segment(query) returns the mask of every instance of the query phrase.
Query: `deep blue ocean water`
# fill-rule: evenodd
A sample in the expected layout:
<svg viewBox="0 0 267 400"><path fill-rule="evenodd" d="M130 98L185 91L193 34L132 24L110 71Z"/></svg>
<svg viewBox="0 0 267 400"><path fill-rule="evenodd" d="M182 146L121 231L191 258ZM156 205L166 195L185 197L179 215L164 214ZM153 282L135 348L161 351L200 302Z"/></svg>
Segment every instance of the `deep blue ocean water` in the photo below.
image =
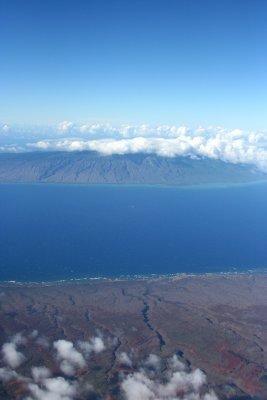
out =
<svg viewBox="0 0 267 400"><path fill-rule="evenodd" d="M39 281L104 276L194 273L240 271L267 267L267 184L225 187L174 188L139 186L113 186L0 184L0 280Z"/></svg>

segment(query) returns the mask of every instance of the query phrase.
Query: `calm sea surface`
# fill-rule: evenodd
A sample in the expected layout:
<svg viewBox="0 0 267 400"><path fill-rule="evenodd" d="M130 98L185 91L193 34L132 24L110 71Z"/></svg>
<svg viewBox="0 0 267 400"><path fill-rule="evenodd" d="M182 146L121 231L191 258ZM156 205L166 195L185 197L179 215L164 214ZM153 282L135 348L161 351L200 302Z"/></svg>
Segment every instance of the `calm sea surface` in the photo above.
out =
<svg viewBox="0 0 267 400"><path fill-rule="evenodd" d="M0 280L37 281L106 276L159 274L240 271L267 267L267 184L260 184L222 188L215 187L205 188L176 188L129 186L28 185L6 185L0 185Z"/></svg>

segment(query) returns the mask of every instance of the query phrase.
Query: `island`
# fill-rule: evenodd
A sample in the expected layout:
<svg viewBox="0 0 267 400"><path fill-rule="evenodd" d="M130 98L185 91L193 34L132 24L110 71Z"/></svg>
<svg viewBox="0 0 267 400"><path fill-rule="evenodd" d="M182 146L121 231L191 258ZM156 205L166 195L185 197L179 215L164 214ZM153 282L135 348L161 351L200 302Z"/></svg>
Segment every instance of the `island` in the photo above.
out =
<svg viewBox="0 0 267 400"><path fill-rule="evenodd" d="M247 164L235 164L216 159L191 157L164 157L153 154L146 154L142 153L118 155L103 155L99 153L90 151L72 152L44 152L7 153L0 153L0 182L17 183L68 183L91 184L125 184L180 185L219 184L230 184L267 181L267 173L259 170L255 166Z"/></svg>
<svg viewBox="0 0 267 400"><path fill-rule="evenodd" d="M267 340L267 277L265 273L243 273L159 276L109 279L92 279L63 282L43 283L0 283L0 339L2 347L2 357L0 369L0 399L43 398L38 396L55 392L58 383L68 399L133 399L132 390L150 391L154 397L160 392L174 390L177 399L186 399L188 394L195 394L197 399L210 400L219 399L224 400L267 399L267 373L266 362Z"/></svg>

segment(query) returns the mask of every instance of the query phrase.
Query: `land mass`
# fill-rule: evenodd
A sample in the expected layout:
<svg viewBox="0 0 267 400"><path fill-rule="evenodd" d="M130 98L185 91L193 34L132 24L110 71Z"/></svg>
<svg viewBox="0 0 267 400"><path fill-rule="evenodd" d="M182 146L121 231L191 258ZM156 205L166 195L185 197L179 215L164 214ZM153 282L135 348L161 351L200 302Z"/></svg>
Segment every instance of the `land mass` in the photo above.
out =
<svg viewBox="0 0 267 400"><path fill-rule="evenodd" d="M162 157L151 154L133 154L104 156L94 152L32 152L28 153L8 154L4 153L0 154L0 182L21 183L68 183L101 184L152 184L175 185L218 184L245 183L267 180L267 173L261 172L251 165L235 164L206 158L194 159L187 157Z"/></svg>
<svg viewBox="0 0 267 400"><path fill-rule="evenodd" d="M2 373L1 399L23 398L38 385L43 390L39 371L37 382L31 384L30 371L33 366L48 368L54 379L64 379L72 384L79 381L79 388L93 386L90 394L81 393L73 398L84 399L133 399L120 390L123 386L129 389L129 385L142 374L147 374L144 382L161 379L169 368L168 360L174 360L176 365L187 369L179 376L189 378L198 367L207 377L205 390L214 391L219 400L267 399L267 296L267 276L263 274L182 276L151 279L102 281L91 281L83 283L49 284L0 284L0 344L12 341L5 346L20 352L21 364L12 371L6 367L4 359L0 363L0 382ZM96 335L106 342L102 352L92 351L85 364L80 362L75 349L82 349L80 340L92 349L93 342L89 339ZM73 365L76 369L69 378L69 372L55 353L60 339L62 345L67 343L64 354L65 362L71 362L70 355L75 355ZM213 399L216 397L193 397L199 399ZM181 391L177 398L186 399Z"/></svg>

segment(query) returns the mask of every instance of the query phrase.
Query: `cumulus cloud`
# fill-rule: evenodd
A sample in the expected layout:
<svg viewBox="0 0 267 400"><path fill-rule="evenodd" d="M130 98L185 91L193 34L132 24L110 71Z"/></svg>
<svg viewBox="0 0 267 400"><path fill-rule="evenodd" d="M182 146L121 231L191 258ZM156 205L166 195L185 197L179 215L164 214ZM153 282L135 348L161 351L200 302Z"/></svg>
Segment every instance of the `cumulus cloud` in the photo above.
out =
<svg viewBox="0 0 267 400"><path fill-rule="evenodd" d="M10 367L15 368L21 365L26 359L26 358L23 353L18 350L18 346L24 344L25 344L26 340L21 334L18 334L13 337L11 341L7 343L4 343L2 347L3 361Z"/></svg>
<svg viewBox="0 0 267 400"><path fill-rule="evenodd" d="M72 342L68 341L62 339L54 342L53 345L57 352L56 358L60 361L60 368L63 373L70 376L75 374L77 368L81 368L85 366L85 360L82 354L76 350Z"/></svg>
<svg viewBox="0 0 267 400"><path fill-rule="evenodd" d="M93 352L95 353L99 353L105 350L106 347L105 346L103 339L100 337L93 337L88 341L79 341L78 344L82 351L88 356Z"/></svg>
<svg viewBox="0 0 267 400"><path fill-rule="evenodd" d="M7 124L4 124L1 128L1 130L3 134L4 135L8 135L10 128Z"/></svg>
<svg viewBox="0 0 267 400"><path fill-rule="evenodd" d="M27 339L21 334L23 333L18 333L14 335L12 339L12 343L16 344L17 346L20 345L25 345L27 343Z"/></svg>
<svg viewBox="0 0 267 400"><path fill-rule="evenodd" d="M97 123L95 124L87 124L80 126L76 126L76 131L85 134L95 135L96 134L99 136L111 136L128 138L142 136L147 137L151 136L168 137L173 137L181 134L185 134L188 130L188 128L183 126L180 127L167 125L153 126L146 124L134 125L126 124L118 126L113 126L109 123L101 124Z"/></svg>
<svg viewBox="0 0 267 400"><path fill-rule="evenodd" d="M19 375L13 370L9 368L3 367L4 368L0 368L0 381L4 383L8 382L13 379L18 379L19 377Z"/></svg>
<svg viewBox="0 0 267 400"><path fill-rule="evenodd" d="M72 342L63 339L55 341L53 345L56 352L56 359L63 373L70 376L54 376L52 371L44 365L32 366L30 376L21 376L16 370L24 357L16 348L26 343L26 336L17 333L9 342L4 344L3 349L4 359L7 365L0 369L0 380L4 386L13 381L22 391L27 392L23 400L71 400L88 397L89 393L95 393L93 387L87 380L87 374L79 375L78 369L85 366L85 357L74 346ZM151 353L144 359L139 361L139 365L135 365L131 373L125 375L125 371L119 374L121 394L125 400L218 400L216 394L208 388L206 375L199 369L192 371L174 355L167 360ZM103 339L101 335L94 337L85 342L79 342L79 347L84 354L99 353L106 348ZM118 356L119 361L132 367L132 359L127 353L121 352ZM36 339L39 335L38 331L33 331L27 335L27 345L36 345Z"/></svg>
<svg viewBox="0 0 267 400"><path fill-rule="evenodd" d="M24 385L23 389L29 391L29 395L23 399L27 400L71 400L79 398L79 394L82 392L88 392L92 390L92 386L86 384L81 386L79 381L74 379L70 381L62 377L51 377L51 371L42 365L41 367L32 367L32 378L19 375L16 371L9 368L0 368L0 381L5 384L12 380L21 381Z"/></svg>
<svg viewBox="0 0 267 400"><path fill-rule="evenodd" d="M98 123L94 124L86 124L79 127L77 127L77 132L80 132L81 134L98 135L105 136L105 135L109 136L113 136L119 134L119 133L118 129L114 127L110 124L109 123L105 124L101 124Z"/></svg>
<svg viewBox="0 0 267 400"><path fill-rule="evenodd" d="M42 381L44 379L50 378L51 374L50 370L47 368L43 366L39 367L32 367L31 371L34 381Z"/></svg>
<svg viewBox="0 0 267 400"><path fill-rule="evenodd" d="M226 162L248 164L250 164L264 171L267 171L267 132L249 132L236 129L232 130L226 130L222 128L200 128L193 130L185 127L167 126L152 127L148 125L132 126L122 126L118 128L114 128L108 125L84 125L80 127L76 127L76 131L82 134L88 133L97 135L93 138L88 139L79 137L56 139L46 139L33 143L28 143L28 148L47 150L82 151L84 150L95 151L104 155L121 154L146 153L151 153L167 157L185 156L190 157L205 157L213 159L219 159Z"/></svg>
<svg viewBox="0 0 267 400"><path fill-rule="evenodd" d="M150 354L145 362L145 365L152 368L156 369L160 369L161 363L161 359L157 355L151 354Z"/></svg>
<svg viewBox="0 0 267 400"><path fill-rule="evenodd" d="M78 386L76 382L69 382L65 379L61 377L55 378L48 378L42 380L41 385L36 383L29 383L28 388L31 394L31 397L27 397L26 400L71 400L77 397L78 390Z"/></svg>
<svg viewBox="0 0 267 400"><path fill-rule="evenodd" d="M2 348L3 358L6 364L13 368L17 367L25 361L26 359L23 353L19 352L15 343L5 343Z"/></svg>
<svg viewBox="0 0 267 400"><path fill-rule="evenodd" d="M35 380L30 381L27 386L30 394L25 400L71 400L83 398L87 398L88 394L93 392L93 386L90 384L76 379L68 380L62 377L57 377L51 378L42 378L37 381Z"/></svg>
<svg viewBox="0 0 267 400"><path fill-rule="evenodd" d="M60 133L61 132L65 133L71 131L72 129L75 125L73 122L69 121L63 121L61 122L57 125L57 128Z"/></svg>
<svg viewBox="0 0 267 400"><path fill-rule="evenodd" d="M199 369L195 369L194 371L190 371L187 366L180 361L176 355L174 355L166 360L162 359L156 355L150 354L145 360L140 361L139 370L123 376L121 384L121 388L122 394L125 400L209 400L219 400L213 390L208 390L206 375Z"/></svg>
<svg viewBox="0 0 267 400"><path fill-rule="evenodd" d="M126 366L131 367L132 365L132 361L128 354L125 352L121 352L118 356L118 361L122 364Z"/></svg>
<svg viewBox="0 0 267 400"><path fill-rule="evenodd" d="M35 346L39 337L39 331L35 330L24 336L20 333L12 337L11 340L3 345L3 359L7 366L0 368L0 381L4 385L8 384L10 381L14 381L14 386L29 394L23 400L72 400L82 398L87 398L88 394L94 392L93 386L85 379L77 374L79 368L85 366L85 360L83 356L74 346L72 342L65 340L58 340L53 342L53 346L56 351L56 359L62 372L66 375L70 375L70 377L54 376L51 370L44 365L32 366L30 376L24 376L19 374L16 370L20 365L22 358L25 360L23 354L18 352L17 347L27 343L28 346ZM90 352L100 353L105 347L102 337L92 337L88 342L90 345Z"/></svg>
<svg viewBox="0 0 267 400"><path fill-rule="evenodd" d="M49 348L50 346L49 340L44 336L39 336L38 338L37 336L36 343L39 345L44 348Z"/></svg>
<svg viewBox="0 0 267 400"><path fill-rule="evenodd" d="M178 359L177 355L173 355L168 361L169 368L173 371L184 371L185 369L185 365Z"/></svg>
<svg viewBox="0 0 267 400"><path fill-rule="evenodd" d="M39 333L38 330L34 329L36 330L34 330L29 334L29 338L33 339L37 338Z"/></svg>
<svg viewBox="0 0 267 400"><path fill-rule="evenodd" d="M219 400L212 390L202 394L206 380L204 373L198 369L194 371L189 373L183 371L169 372L168 380L167 378L163 384L159 379L154 379L148 376L148 374L144 371L140 372L136 372L127 376L122 383L121 387L126 400L137 400L135 399L144 400Z"/></svg>
<svg viewBox="0 0 267 400"><path fill-rule="evenodd" d="M78 124L66 120L61 122L56 126L47 128L41 127L22 131L23 135L15 135L14 140L20 143L0 143L0 152L8 152L12 153L27 151L34 149L42 150L69 151L95 151L105 155L139 153L156 154L160 156L171 157L181 156L190 157L204 157L233 163L250 164L263 171L267 172L267 132L246 131L238 129L227 130L220 127L212 127L191 129L185 126L167 125L154 126L147 124L134 125L126 124L115 126L109 123ZM5 132L11 142L13 131L6 124L0 127L0 136Z"/></svg>

